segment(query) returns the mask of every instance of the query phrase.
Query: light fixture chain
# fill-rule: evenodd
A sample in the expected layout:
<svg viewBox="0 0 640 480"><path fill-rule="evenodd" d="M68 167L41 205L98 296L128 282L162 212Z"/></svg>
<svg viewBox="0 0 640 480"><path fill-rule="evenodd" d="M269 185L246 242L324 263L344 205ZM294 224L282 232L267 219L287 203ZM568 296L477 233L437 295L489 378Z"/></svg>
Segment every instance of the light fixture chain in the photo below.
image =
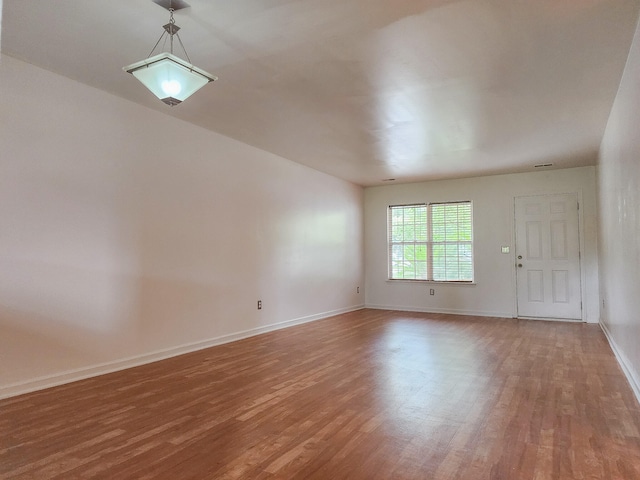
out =
<svg viewBox="0 0 640 480"><path fill-rule="evenodd" d="M170 14L170 20L169 22L171 26L170 37L170 53L173 54L173 43L174 29L173 27L175 26L174 13L173 15L174 10L173 8L169 8Z"/></svg>

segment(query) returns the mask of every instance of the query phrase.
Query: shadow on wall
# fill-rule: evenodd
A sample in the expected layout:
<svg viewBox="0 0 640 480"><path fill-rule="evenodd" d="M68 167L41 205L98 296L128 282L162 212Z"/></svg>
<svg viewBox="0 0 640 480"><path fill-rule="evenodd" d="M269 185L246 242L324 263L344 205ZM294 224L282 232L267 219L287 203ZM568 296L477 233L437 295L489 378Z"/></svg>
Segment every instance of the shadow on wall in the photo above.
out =
<svg viewBox="0 0 640 480"><path fill-rule="evenodd" d="M78 338L86 336L86 332L71 328L65 328L55 337L45 331L46 327L56 324L53 320L14 310L0 306L0 388L13 384L21 383L27 378L31 379L84 367L88 362L94 364L101 362L99 352L86 349L79 349L83 344L78 342Z"/></svg>
<svg viewBox="0 0 640 480"><path fill-rule="evenodd" d="M4 273L0 287L0 354L2 358L0 372L0 385L102 363L129 354L136 335L132 321L136 311L135 294L138 287L132 279L99 271L91 271L69 266L47 264L43 262L12 260L3 259L2 269Z"/></svg>
<svg viewBox="0 0 640 480"><path fill-rule="evenodd" d="M4 287L0 307L0 386L71 370L84 368L209 339L238 330L235 315L224 315L220 309L231 295L234 287L222 282L201 283L175 278L135 278L101 272L81 272L74 268L21 263L22 279L14 277L10 290Z"/></svg>

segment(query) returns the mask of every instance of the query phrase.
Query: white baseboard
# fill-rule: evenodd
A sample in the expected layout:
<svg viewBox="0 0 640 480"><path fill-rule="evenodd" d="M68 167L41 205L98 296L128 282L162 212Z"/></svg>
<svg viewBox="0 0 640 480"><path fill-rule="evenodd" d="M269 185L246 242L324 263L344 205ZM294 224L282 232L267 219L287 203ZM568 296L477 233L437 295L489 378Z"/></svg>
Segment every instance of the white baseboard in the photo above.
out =
<svg viewBox="0 0 640 480"><path fill-rule="evenodd" d="M613 352L625 375L639 403L640 403L640 381L625 354L618 347L606 325L602 322L599 323L611 347Z"/></svg>
<svg viewBox="0 0 640 480"><path fill-rule="evenodd" d="M359 305L302 317L238 332L231 334L151 352L136 356L53 374L7 385L0 386L0 399L11 397L73 382L146 364L227 343L285 328L306 323L365 308L364 305Z"/></svg>
<svg viewBox="0 0 640 480"><path fill-rule="evenodd" d="M364 308L382 310L390 310L411 312L428 313L476 316L486 317L509 318L513 318L513 314L510 312L493 312L473 311L453 309L441 309L418 307L412 307L392 305L383 305L367 304Z"/></svg>

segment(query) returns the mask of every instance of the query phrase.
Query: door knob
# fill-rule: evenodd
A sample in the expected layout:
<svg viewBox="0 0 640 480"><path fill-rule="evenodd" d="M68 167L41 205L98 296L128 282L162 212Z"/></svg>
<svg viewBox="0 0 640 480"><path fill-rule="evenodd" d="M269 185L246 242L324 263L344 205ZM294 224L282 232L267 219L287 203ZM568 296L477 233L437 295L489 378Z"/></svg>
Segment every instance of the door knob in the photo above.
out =
<svg viewBox="0 0 640 480"><path fill-rule="evenodd" d="M520 254L517 258L520 260L523 258Z"/></svg>
<svg viewBox="0 0 640 480"><path fill-rule="evenodd" d="M524 267L523 266L523 264L519 263L517 266L520 268Z"/></svg>

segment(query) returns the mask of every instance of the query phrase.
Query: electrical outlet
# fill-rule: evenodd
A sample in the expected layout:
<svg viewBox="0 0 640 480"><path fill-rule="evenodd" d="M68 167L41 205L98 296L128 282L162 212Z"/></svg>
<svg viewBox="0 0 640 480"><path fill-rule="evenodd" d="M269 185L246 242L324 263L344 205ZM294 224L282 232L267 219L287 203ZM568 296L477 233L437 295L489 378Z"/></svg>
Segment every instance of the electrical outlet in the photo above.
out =
<svg viewBox="0 0 640 480"><path fill-rule="evenodd" d="M602 306L604 310L605 307L605 300L603 297L602 302Z"/></svg>
<svg viewBox="0 0 640 480"><path fill-rule="evenodd" d="M431 288L429 294L432 296L436 295L435 294L435 289Z"/></svg>
<svg viewBox="0 0 640 480"><path fill-rule="evenodd" d="M263 301L259 300L257 302L257 309L260 310L262 309L262 302Z"/></svg>

